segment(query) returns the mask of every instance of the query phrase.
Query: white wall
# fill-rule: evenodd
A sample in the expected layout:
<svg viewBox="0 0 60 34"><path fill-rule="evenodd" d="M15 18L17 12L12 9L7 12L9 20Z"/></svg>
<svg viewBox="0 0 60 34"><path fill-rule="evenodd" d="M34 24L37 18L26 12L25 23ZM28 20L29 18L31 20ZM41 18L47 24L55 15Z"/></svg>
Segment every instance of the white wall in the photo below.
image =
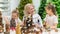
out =
<svg viewBox="0 0 60 34"><path fill-rule="evenodd" d="M10 12L13 13L11 12L17 8L15 7L18 7L20 0L10 0L10 5L9 9L10 7ZM10 15L11 17L11 13Z"/></svg>
<svg viewBox="0 0 60 34"><path fill-rule="evenodd" d="M3 16L6 16L10 14L10 12L9 5L10 7L9 2L8 0L0 0L0 2L3 2L1 3L0 4L0 11L2 12ZM3 5L3 3L4 3L4 4ZM2 8L1 9L1 7L2 7Z"/></svg>
<svg viewBox="0 0 60 34"><path fill-rule="evenodd" d="M8 11L6 11L4 10L4 11L2 11L2 14L3 14L3 18L4 16L8 16L8 18L11 17L12 10L14 10L15 8L18 7L18 5L20 0L9 0L7 4L9 5L7 7L9 8L7 9ZM2 0L0 0L0 2L2 2ZM2 6L4 6L4 4ZM3 1L5 2L4 0ZM1 3L0 6L1 6ZM1 8L0 8L1 11ZM8 9L9 9L9 10Z"/></svg>
<svg viewBox="0 0 60 34"><path fill-rule="evenodd" d="M38 13L38 11L40 4L40 0L32 0L36 10L36 13Z"/></svg>
<svg viewBox="0 0 60 34"><path fill-rule="evenodd" d="M18 8L19 2L21 0L10 0L10 5L11 11L14 10L17 6Z"/></svg>

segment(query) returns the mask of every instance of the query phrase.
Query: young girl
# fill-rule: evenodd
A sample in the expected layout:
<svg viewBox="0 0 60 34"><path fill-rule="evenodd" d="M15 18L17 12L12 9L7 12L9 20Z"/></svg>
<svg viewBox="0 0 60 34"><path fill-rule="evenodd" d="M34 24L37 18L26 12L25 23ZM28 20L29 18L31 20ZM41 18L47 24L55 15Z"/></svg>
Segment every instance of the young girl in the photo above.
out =
<svg viewBox="0 0 60 34"><path fill-rule="evenodd" d="M45 8L47 14L44 20L44 23L48 26L46 27L50 27L52 29L56 30L58 22L58 18L56 14L56 11L54 6L50 4L48 4Z"/></svg>
<svg viewBox="0 0 60 34"><path fill-rule="evenodd" d="M36 27L37 27L41 28L42 26L42 22L41 17L37 14L35 12L34 6L31 4L26 4L24 8L24 13L23 22L25 20L26 16L32 15L30 16L32 16L32 20Z"/></svg>
<svg viewBox="0 0 60 34"><path fill-rule="evenodd" d="M4 32L3 29L4 31L4 26L2 21L3 19L2 18L2 14L0 10L0 33Z"/></svg>
<svg viewBox="0 0 60 34"><path fill-rule="evenodd" d="M7 20L7 17L2 16L1 10L0 12L0 34L3 34L1 33L6 32L6 28L7 28L5 25L7 25L8 27L7 31L8 33L10 31L9 28L9 20Z"/></svg>
<svg viewBox="0 0 60 34"><path fill-rule="evenodd" d="M9 21L7 17L4 18L6 22L7 26L6 24L6 30L8 31L10 25L10 34L11 34L11 31L16 31L16 27L19 27L17 25L21 23L21 19L20 21L19 16L17 10L13 10L12 13L11 20ZM19 31L20 32L19 28L17 28ZM9 26L8 27L8 25L9 25ZM17 30L17 32L18 32L18 31Z"/></svg>
<svg viewBox="0 0 60 34"><path fill-rule="evenodd" d="M16 25L22 21L19 19L19 17L18 13L15 9L12 13L12 17L10 21L10 28L15 29Z"/></svg>

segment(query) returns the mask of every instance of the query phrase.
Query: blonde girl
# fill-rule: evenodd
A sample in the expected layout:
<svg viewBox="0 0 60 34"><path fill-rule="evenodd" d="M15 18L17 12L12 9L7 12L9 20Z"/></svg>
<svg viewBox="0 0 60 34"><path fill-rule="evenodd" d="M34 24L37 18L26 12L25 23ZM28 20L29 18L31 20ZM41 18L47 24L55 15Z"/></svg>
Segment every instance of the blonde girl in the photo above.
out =
<svg viewBox="0 0 60 34"><path fill-rule="evenodd" d="M26 16L30 14L32 15L33 20L34 24L38 27L42 27L42 21L41 17L37 14L36 15L35 10L33 4L29 4L29 3L25 5L24 10L24 16ZM24 18L23 19L24 21Z"/></svg>

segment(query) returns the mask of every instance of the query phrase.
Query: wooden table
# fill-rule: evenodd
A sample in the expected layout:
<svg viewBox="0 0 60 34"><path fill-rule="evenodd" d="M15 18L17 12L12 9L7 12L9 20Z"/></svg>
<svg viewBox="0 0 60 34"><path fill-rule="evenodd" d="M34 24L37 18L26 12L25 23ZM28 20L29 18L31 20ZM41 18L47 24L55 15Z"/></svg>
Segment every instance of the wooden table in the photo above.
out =
<svg viewBox="0 0 60 34"><path fill-rule="evenodd" d="M60 34L60 28L58 28L58 32L57 32L52 31L54 30L50 31L50 33L50 34L56 34ZM11 30L10 29L10 34L16 34L16 32ZM49 33L49 32L43 32L41 33L44 34L49 34ZM30 32L29 34L31 34Z"/></svg>

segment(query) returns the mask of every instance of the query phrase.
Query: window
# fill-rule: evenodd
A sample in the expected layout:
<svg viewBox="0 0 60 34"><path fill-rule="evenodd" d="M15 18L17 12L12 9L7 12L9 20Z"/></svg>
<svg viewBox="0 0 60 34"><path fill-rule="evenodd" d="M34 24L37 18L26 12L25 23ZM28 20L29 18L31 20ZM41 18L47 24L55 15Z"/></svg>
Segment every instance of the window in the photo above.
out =
<svg viewBox="0 0 60 34"><path fill-rule="evenodd" d="M9 3L8 0L0 0L0 5L1 11L8 11L9 7Z"/></svg>

